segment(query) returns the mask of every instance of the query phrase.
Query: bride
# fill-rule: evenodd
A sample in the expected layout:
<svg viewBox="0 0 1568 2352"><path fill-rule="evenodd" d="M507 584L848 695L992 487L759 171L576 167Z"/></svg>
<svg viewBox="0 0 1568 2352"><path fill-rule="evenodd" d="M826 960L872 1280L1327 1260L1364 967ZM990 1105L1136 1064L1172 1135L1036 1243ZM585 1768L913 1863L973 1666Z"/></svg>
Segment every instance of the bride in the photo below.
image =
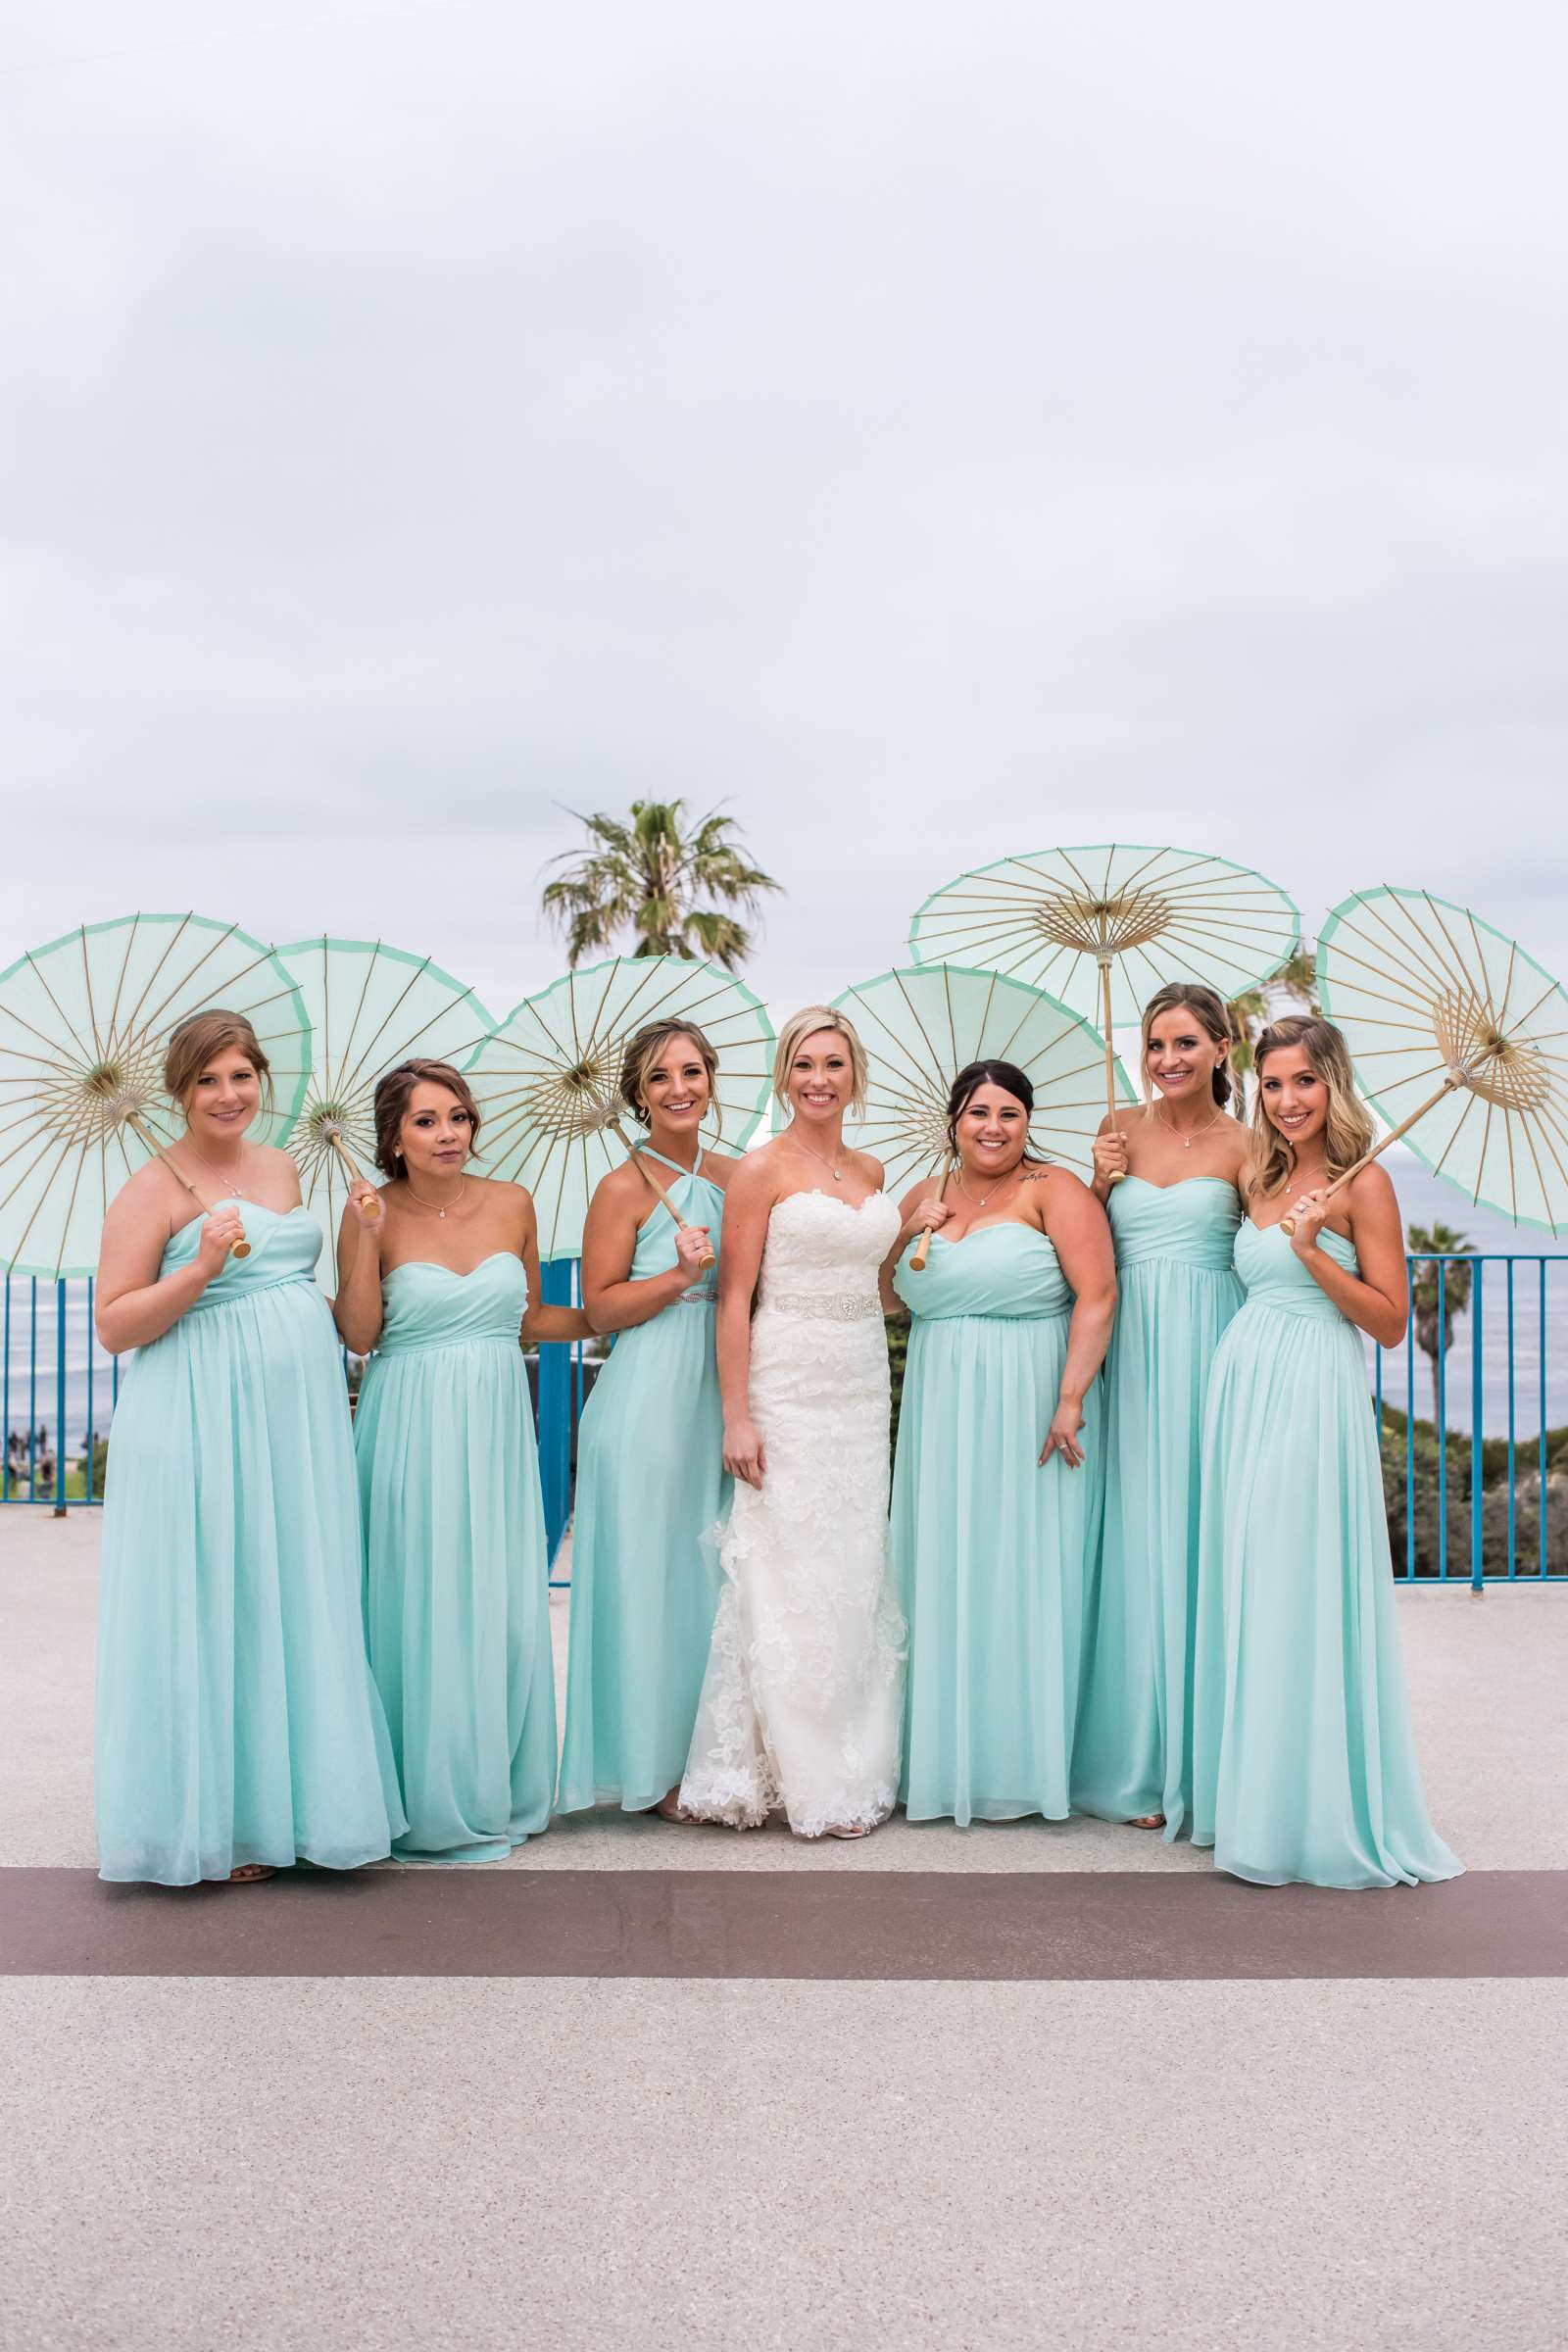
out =
<svg viewBox="0 0 1568 2352"><path fill-rule="evenodd" d="M755 1828L780 1805L800 1837L861 1837L891 1813L897 1792L905 1625L888 1584L886 1552L890 1391L880 1280L906 1237L875 1158L843 1145L843 1119L863 1102L867 1062L858 1035L843 1013L812 1005L787 1023L777 1045L773 1089L793 1116L783 1134L737 1165L726 1197L715 1342L724 1416L724 1466L736 1480L731 1513L720 1529L724 1582L679 1806L686 1817Z"/></svg>

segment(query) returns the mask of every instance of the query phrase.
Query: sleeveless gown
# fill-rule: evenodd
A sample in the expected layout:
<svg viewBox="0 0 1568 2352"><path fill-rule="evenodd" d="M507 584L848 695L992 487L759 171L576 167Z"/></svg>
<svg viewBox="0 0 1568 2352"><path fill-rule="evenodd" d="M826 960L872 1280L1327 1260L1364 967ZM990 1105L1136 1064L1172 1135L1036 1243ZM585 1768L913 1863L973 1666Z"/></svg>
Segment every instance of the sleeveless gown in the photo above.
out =
<svg viewBox="0 0 1568 2352"><path fill-rule="evenodd" d="M737 1826L757 1826L781 1805L794 1832L812 1838L834 1827L873 1827L891 1812L897 1793L904 1626L886 1573L890 1390L885 1329L877 1290L879 1267L900 1231L898 1207L882 1193L856 1206L815 1190L787 1197L771 1212L751 1337L750 1405L766 1453L762 1488L737 1482L719 1545L724 1578L680 1802L693 1815Z"/></svg>
<svg viewBox="0 0 1568 2352"><path fill-rule="evenodd" d="M1097 1379L1085 1398L1082 1467L1038 1461L1058 1396L1073 1301L1049 1238L1010 1222L983 1228L956 1244L936 1236L923 1273L902 1258L894 1284L912 1315L893 1486L891 1545L898 1591L910 1627L901 1796L910 1819L1005 1820L1036 1813L1057 1820L1069 1813L1069 1767L1081 1674L1085 1592L1098 1535L1104 1475L1101 1385Z"/></svg>
<svg viewBox="0 0 1568 2352"><path fill-rule="evenodd" d="M1212 1846L1220 1869L1265 1886L1296 1882L1349 1888L1450 1879L1463 1868L1430 1826L1405 1699L1380 1460L1360 1334L1318 1287L1278 1225L1265 1230L1244 1220L1234 1253L1248 1298L1221 1340L1211 1373L1203 1435L1195 1704L1193 1842ZM1346 1271L1357 1271L1351 1243L1325 1229L1320 1244Z"/></svg>
<svg viewBox="0 0 1568 2352"><path fill-rule="evenodd" d="M518 1330L527 1301L525 1271L515 1255L496 1251L465 1277L427 1260L400 1264L383 1279L384 1328L362 1384L355 1430L366 1544L366 1618L371 1666L386 1708L410 1826L393 1849L400 1859L456 1863L499 1860L549 1824L557 1745L546 1546L535 1434Z"/></svg>
<svg viewBox="0 0 1568 2352"><path fill-rule="evenodd" d="M722 1414L714 1356L715 1267L653 1318L618 1334L584 1408L580 1425L571 1557L570 1632L565 1727L558 1806L564 1813L614 1800L626 1811L651 1809L677 1786L685 1769L721 1584L716 1556L703 1542L730 1495L722 1464ZM720 1247L723 1190L643 1147L647 1155L675 1171L669 1191L686 1222L709 1225L715 1257ZM675 1225L662 1206L640 1228L628 1279L639 1282L669 1270L677 1261Z"/></svg>
<svg viewBox="0 0 1568 2352"><path fill-rule="evenodd" d="M283 1213L239 1201L252 1254L233 1258L165 1335L134 1352L116 1410L106 1485L98 1645L96 1804L101 1876L186 1886L254 1862L288 1868L299 1858L339 1870L384 1857L404 1822L383 1711L366 1661L360 1603L360 1539L346 1386L332 1317L313 1279L322 1232L302 1206ZM172 1236L161 1260L165 1276L194 1261L202 1219Z"/></svg>
<svg viewBox="0 0 1568 2352"><path fill-rule="evenodd" d="M1225 1178L1196 1177L1162 1188L1131 1175L1110 1191L1108 1205L1118 1271L1118 1310L1106 1366L1106 1489L1102 1540L1090 1619L1087 1679L1071 1776L1075 1808L1114 1822L1163 1812L1166 1840L1174 1839L1191 1809L1193 1687L1202 1417L1214 1351L1245 1295L1233 1268L1233 1246L1242 1211L1235 1186Z"/></svg>

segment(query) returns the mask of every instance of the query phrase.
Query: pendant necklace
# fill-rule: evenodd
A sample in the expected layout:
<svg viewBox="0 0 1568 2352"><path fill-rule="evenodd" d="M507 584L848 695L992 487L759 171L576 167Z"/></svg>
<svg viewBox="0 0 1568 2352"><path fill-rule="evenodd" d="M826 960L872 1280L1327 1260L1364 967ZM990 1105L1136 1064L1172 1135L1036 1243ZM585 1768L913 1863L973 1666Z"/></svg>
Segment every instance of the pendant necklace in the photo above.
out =
<svg viewBox="0 0 1568 2352"><path fill-rule="evenodd" d="M232 1181L210 1162L191 1145L189 1149L200 1166L217 1179L223 1188L224 1197L231 1195L240 1199L249 1199L248 1190L236 1181Z"/></svg>
<svg viewBox="0 0 1568 2352"><path fill-rule="evenodd" d="M435 1214L438 1219L446 1220L449 1208L422 1200L414 1188L406 1174L404 1180L411 1199L426 1212ZM466 1190L466 1178L460 1181L460 1189L451 1205L454 1210L459 1207Z"/></svg>
<svg viewBox="0 0 1568 2352"><path fill-rule="evenodd" d="M827 1169L835 1184L842 1181L842 1169L834 1165L822 1154L797 1135L794 1140L802 1150L806 1152Z"/></svg>
<svg viewBox="0 0 1568 2352"><path fill-rule="evenodd" d="M1195 1139L1195 1135L1184 1135L1166 1118L1160 1115L1160 1106L1155 1104L1155 1115L1168 1131L1179 1138L1183 1142L1184 1148L1190 1150ZM1216 1109L1212 1118L1194 1133L1199 1136L1209 1131L1214 1126L1220 1123L1225 1114L1222 1109Z"/></svg>

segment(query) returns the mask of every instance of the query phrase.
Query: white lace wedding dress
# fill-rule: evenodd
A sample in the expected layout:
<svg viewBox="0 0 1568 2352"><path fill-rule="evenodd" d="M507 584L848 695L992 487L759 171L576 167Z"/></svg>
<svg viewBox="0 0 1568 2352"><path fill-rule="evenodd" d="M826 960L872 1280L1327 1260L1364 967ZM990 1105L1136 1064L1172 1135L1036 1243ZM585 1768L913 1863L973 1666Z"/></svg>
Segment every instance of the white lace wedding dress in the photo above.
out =
<svg viewBox="0 0 1568 2352"><path fill-rule="evenodd" d="M724 1580L680 1802L694 1816L753 1827L782 1804L793 1831L814 1838L830 1828L872 1827L891 1813L897 1792L905 1625L889 1585L886 1551L890 1387L877 1269L899 1233L899 1210L884 1193L854 1208L833 1195L809 1192L788 1196L771 1212L751 1337L750 1399L766 1457L760 1490L737 1482L730 1515L719 1531Z"/></svg>

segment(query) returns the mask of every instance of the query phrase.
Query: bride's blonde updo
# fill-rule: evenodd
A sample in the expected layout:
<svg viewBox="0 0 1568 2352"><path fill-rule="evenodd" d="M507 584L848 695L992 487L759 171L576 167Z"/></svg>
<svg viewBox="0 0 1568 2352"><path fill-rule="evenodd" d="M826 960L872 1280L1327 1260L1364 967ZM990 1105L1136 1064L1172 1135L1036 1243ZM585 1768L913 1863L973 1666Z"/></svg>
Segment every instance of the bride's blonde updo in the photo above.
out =
<svg viewBox="0 0 1568 2352"><path fill-rule="evenodd" d="M851 1019L843 1010L816 1004L803 1008L787 1021L778 1037L773 1071L773 1091L776 1099L785 1109L791 1108L787 1087L790 1068L806 1038L822 1031L831 1031L843 1039L852 1073L851 1114L863 1110L868 1084L868 1062L863 1045Z"/></svg>

